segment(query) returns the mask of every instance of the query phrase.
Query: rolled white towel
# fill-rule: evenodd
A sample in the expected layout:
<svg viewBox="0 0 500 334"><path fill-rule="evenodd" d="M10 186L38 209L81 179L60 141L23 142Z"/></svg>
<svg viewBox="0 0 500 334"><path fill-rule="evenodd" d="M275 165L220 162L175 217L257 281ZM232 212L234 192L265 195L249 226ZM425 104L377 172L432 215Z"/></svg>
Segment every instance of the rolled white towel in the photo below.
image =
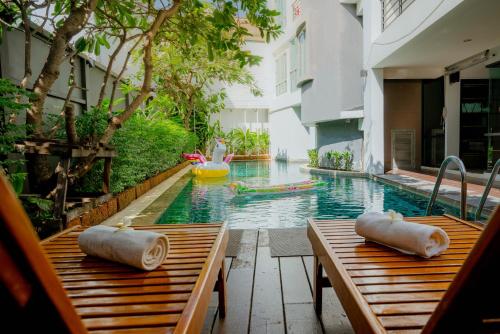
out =
<svg viewBox="0 0 500 334"><path fill-rule="evenodd" d="M444 230L438 227L404 221L402 215L392 211L385 213L372 212L361 215L357 218L355 225L355 230L357 234L364 237L368 240L387 246L408 254L415 254L427 258L439 255L445 251L449 246L450 241L448 236Z"/></svg>
<svg viewBox="0 0 500 334"><path fill-rule="evenodd" d="M164 235L155 232L134 230L130 228L119 228L101 225L98 225L87 229L79 235L78 240L80 249L86 254L129 265L141 269L149 271L153 270L162 264L167 256L169 248L168 238Z"/></svg>

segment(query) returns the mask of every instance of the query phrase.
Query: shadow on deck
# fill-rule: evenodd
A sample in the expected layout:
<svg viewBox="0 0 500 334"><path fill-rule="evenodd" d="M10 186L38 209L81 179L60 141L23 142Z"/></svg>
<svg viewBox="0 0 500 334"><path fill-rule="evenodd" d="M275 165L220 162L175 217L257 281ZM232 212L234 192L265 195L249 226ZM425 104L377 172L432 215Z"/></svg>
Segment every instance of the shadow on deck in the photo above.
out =
<svg viewBox="0 0 500 334"><path fill-rule="evenodd" d="M242 235L240 248L236 257L226 257L228 300L228 311L225 319L219 319L217 312L217 292L213 293L210 308L205 320L204 333L346 333L353 333L351 326L339 301L332 288L324 289L323 314L321 320L317 317L313 307L312 288L313 256L281 257L271 257L268 232L265 228L258 230L245 230Z"/></svg>

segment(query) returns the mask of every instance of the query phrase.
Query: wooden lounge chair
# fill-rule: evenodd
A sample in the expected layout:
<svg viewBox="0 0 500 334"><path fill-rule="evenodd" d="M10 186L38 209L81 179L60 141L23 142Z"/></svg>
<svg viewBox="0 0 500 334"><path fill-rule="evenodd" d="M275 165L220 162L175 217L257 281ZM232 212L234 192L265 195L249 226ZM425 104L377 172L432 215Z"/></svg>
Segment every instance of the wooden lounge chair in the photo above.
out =
<svg viewBox="0 0 500 334"><path fill-rule="evenodd" d="M162 266L152 272L144 272L122 265L87 256L79 250L76 238L83 228L78 227L66 231L40 243L28 218L4 177L0 174L0 304L1 314L0 333L54 333L114 333L118 334L185 333L200 333L204 324L204 319L214 287L219 290L219 313L222 318L225 314L225 290L224 257L228 236L224 224L168 225L149 226L140 228L167 234L171 244L169 256Z"/></svg>
<svg viewBox="0 0 500 334"><path fill-rule="evenodd" d="M322 287L333 286L356 333L500 333L500 208L496 209L484 231L480 227L448 215L442 216L411 218L406 220L443 227L451 239L450 248L442 255L428 260L405 254L365 240L354 232L354 221L308 221L308 237L312 244L314 255L314 300L317 313L321 315ZM328 278L323 278L323 268Z"/></svg>

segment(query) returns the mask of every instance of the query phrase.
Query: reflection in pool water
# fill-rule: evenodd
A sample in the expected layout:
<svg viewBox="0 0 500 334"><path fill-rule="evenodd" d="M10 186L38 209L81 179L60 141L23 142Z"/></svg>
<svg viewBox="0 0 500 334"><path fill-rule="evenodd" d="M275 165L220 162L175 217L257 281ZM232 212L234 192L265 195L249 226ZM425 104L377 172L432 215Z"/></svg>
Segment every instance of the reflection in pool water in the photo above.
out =
<svg viewBox="0 0 500 334"><path fill-rule="evenodd" d="M424 216L427 202L426 198L365 178L317 176L300 172L300 164L279 162L253 161L251 162L236 162L231 164L231 173L229 177L221 179L191 179L186 186L159 219L158 223L198 223L227 221L230 228L262 228L306 226L307 218L336 219L355 218L364 212L371 211L379 211L391 209L401 212L405 216ZM242 181L254 185L267 185L302 181L307 179L320 179L328 183L327 187L300 193L273 195L251 196L234 196L227 186L232 181ZM445 212L457 214L459 212L453 208L436 205L433 214L441 214Z"/></svg>

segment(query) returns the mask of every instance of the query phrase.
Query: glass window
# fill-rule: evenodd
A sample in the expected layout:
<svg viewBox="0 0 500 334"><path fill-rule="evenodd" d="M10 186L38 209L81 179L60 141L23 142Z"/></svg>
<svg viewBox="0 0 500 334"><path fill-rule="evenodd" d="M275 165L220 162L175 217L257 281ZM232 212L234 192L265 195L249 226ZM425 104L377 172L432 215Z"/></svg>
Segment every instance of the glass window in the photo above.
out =
<svg viewBox="0 0 500 334"><path fill-rule="evenodd" d="M299 52L298 43L296 39L293 39L290 43L290 91L293 92L297 90L297 85L299 78Z"/></svg>
<svg viewBox="0 0 500 334"><path fill-rule="evenodd" d="M275 0L275 8L280 14L280 15L276 17L276 23L280 25L282 28L282 30L284 30L286 26L287 22L286 13L286 0Z"/></svg>
<svg viewBox="0 0 500 334"><path fill-rule="evenodd" d="M307 61L306 38L306 30L304 29L298 34L297 38L298 50L298 69L299 73L298 74L299 78L300 78L305 75L306 71Z"/></svg>
<svg viewBox="0 0 500 334"><path fill-rule="evenodd" d="M287 56L286 52L283 52L276 60L276 95L278 96L283 94L287 92L287 60L286 56Z"/></svg>

